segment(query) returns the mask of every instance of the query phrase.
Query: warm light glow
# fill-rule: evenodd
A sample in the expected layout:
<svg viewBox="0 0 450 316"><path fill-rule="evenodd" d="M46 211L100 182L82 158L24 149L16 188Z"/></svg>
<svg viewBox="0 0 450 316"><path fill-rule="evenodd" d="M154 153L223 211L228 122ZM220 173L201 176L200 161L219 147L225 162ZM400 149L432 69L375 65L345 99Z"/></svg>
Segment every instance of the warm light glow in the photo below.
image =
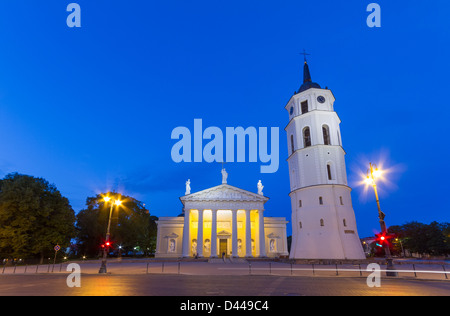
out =
<svg viewBox="0 0 450 316"><path fill-rule="evenodd" d="M119 200L115 200L115 204L118 206L122 204L122 201Z"/></svg>
<svg viewBox="0 0 450 316"><path fill-rule="evenodd" d="M369 177L366 177L368 178L364 178L366 179L364 180L367 185L369 185L373 184L373 180Z"/></svg>
<svg viewBox="0 0 450 316"><path fill-rule="evenodd" d="M359 157L357 162L350 167L353 171L350 176L349 181L352 185L361 187L361 193L359 197L360 202L365 203L374 197L372 188L375 184L380 198L388 196L392 192L398 190L397 183L401 174L406 171L406 166L403 164L394 164L389 158L389 154L385 149L379 153L373 154L371 160L363 156ZM372 173L371 170L371 165L372 167Z"/></svg>
<svg viewBox="0 0 450 316"><path fill-rule="evenodd" d="M104 201L107 202L108 202L112 199L109 197L104 197Z"/></svg>
<svg viewBox="0 0 450 316"><path fill-rule="evenodd" d="M373 170L373 175L376 179L377 178L381 177L382 173L382 171L377 168L377 170L376 168L374 172Z"/></svg>

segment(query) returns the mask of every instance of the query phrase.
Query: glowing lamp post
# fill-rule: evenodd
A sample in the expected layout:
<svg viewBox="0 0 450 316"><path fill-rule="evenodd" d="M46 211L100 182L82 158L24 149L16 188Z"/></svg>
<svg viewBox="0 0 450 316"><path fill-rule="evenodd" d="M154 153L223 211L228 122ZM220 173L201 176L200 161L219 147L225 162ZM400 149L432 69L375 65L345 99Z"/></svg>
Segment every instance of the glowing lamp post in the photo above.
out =
<svg viewBox="0 0 450 316"><path fill-rule="evenodd" d="M386 276L397 276L397 272L396 272L393 264L393 260L390 252L389 245L387 241L385 236L388 236L386 225L384 220L385 214L381 211L379 199L376 184L376 179L382 177L382 171L378 169L376 165L369 163L369 168L367 171L367 178L365 179L365 183L373 187L377 204L382 237L381 240L384 247L387 265L387 269Z"/></svg>
<svg viewBox="0 0 450 316"><path fill-rule="evenodd" d="M106 265L107 261L107 252L110 245L110 233L111 219L114 205L119 206L123 203L119 200L113 200L109 197L104 197L104 200L106 203L111 202L110 210L107 229L105 241L105 244L103 248L103 255L102 262L101 266L99 270L99 273L107 273L107 269Z"/></svg>

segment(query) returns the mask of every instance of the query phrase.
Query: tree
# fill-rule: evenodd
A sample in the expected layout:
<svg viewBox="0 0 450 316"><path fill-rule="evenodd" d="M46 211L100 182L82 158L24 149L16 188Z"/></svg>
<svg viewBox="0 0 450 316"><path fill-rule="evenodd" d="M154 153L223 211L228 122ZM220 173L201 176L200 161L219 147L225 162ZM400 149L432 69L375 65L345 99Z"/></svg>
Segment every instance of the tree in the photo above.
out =
<svg viewBox="0 0 450 316"><path fill-rule="evenodd" d="M427 253L433 255L441 255L446 253L446 245L444 236L443 231L443 226L435 221L427 225L426 233L427 237Z"/></svg>
<svg viewBox="0 0 450 316"><path fill-rule="evenodd" d="M404 246L407 249L412 253L417 253L421 255L428 253L427 248L427 235L426 233L427 229L426 224L421 223L413 221L414 222L407 223L403 225L403 229L405 237Z"/></svg>
<svg viewBox="0 0 450 316"><path fill-rule="evenodd" d="M450 223L444 223L442 224L443 228L444 242L446 246L446 255L449 255L450 253Z"/></svg>
<svg viewBox="0 0 450 316"><path fill-rule="evenodd" d="M63 197L56 187L44 179L12 172L0 181L0 252L2 256L24 258L39 255L42 263L44 257L53 253L53 247L57 244L64 248L70 245L70 241L75 235L75 214L67 198Z"/></svg>
<svg viewBox="0 0 450 316"><path fill-rule="evenodd" d="M443 223L433 222L429 224L425 224L413 221L400 226L392 226L389 228L389 232L394 233L401 243L404 249L408 249L412 253L417 253L421 255L425 254L438 256L441 255L448 255L450 252L449 233L450 233L449 223Z"/></svg>
<svg viewBox="0 0 450 316"><path fill-rule="evenodd" d="M99 255L101 250L101 245L105 239L110 209L110 205L104 201L104 196L109 196L113 200L120 199L122 204L113 208L110 231L111 235L110 239L113 245L112 250L117 251L120 244L122 253L130 251L137 247L147 255L155 250L156 242L156 217L150 215L149 211L143 203L131 197L118 194L119 193L111 193L99 194L93 197L88 197L86 201L86 208L78 213L76 226L78 231L77 239L78 245L78 249L84 254L91 256Z"/></svg>

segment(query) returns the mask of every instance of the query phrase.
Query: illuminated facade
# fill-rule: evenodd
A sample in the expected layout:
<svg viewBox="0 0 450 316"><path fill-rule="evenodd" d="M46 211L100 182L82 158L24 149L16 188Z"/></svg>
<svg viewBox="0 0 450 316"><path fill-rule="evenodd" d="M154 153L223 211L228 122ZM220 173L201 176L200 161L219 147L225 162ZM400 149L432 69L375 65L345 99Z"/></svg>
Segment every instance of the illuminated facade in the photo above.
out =
<svg viewBox="0 0 450 316"><path fill-rule="evenodd" d="M184 208L183 216L175 217L159 217L158 225L156 257L178 257L221 258L223 254L227 256L244 258L288 256L286 229L287 222L285 218L264 216L264 204L270 199L261 193L254 193L229 185L224 180L221 185L181 197Z"/></svg>

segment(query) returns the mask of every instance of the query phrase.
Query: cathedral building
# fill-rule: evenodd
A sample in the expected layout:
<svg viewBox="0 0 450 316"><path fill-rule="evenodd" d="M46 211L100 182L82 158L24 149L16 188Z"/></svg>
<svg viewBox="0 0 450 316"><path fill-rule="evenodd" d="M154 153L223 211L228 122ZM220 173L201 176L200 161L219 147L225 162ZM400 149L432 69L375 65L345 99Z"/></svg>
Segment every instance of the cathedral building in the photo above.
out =
<svg viewBox="0 0 450 316"><path fill-rule="evenodd" d="M180 198L183 205L183 215L178 217L160 217L158 221L157 244L155 257L166 258L189 258L193 257L202 258L222 258L222 256L240 258L288 257L288 252L286 230L287 219L279 217L265 217L264 204L270 199L263 194L261 181L257 185L258 193L247 191L227 184L228 175L223 168L222 173L222 184L208 189L193 193L190 192L190 180L186 184L186 194Z"/></svg>

